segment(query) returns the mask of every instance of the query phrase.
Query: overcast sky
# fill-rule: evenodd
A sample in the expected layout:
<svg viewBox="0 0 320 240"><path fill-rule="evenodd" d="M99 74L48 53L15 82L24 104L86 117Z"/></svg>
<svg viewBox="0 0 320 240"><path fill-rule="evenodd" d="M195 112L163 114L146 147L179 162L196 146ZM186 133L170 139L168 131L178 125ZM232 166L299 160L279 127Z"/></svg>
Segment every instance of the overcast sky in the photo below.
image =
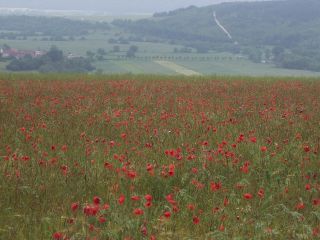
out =
<svg viewBox="0 0 320 240"><path fill-rule="evenodd" d="M152 13L156 12L172 10L177 8L186 7L192 5L201 6L210 5L222 2L233 1L249 1L247 0L0 0L0 8L23 8L44 9L67 10L80 10L99 11L117 14L136 13Z"/></svg>

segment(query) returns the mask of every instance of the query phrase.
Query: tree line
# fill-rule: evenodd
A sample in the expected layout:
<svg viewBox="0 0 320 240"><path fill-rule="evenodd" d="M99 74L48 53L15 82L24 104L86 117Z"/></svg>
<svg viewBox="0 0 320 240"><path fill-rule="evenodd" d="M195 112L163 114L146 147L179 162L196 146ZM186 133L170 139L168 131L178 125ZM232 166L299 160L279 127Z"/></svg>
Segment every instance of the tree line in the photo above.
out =
<svg viewBox="0 0 320 240"><path fill-rule="evenodd" d="M89 72L95 69L92 65L89 59L81 57L71 58L67 58L61 50L54 46L52 46L50 50L44 55L40 57L36 57L34 58L28 55L20 59L12 59L10 63L6 67L7 70L14 71L28 71L51 72Z"/></svg>

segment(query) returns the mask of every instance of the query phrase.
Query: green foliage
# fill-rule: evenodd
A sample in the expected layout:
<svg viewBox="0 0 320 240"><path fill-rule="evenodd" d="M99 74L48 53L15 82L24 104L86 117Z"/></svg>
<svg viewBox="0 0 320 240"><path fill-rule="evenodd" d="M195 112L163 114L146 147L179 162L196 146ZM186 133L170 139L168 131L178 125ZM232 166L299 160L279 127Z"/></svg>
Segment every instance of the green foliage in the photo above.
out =
<svg viewBox="0 0 320 240"><path fill-rule="evenodd" d="M44 56L40 57L33 58L28 55L21 59L14 59L6 66L7 70L14 71L29 71L50 72L86 72L93 71L95 68L91 64L89 60L81 57L68 59L63 56L63 52L56 47L54 45Z"/></svg>
<svg viewBox="0 0 320 240"><path fill-rule="evenodd" d="M136 52L138 51L138 47L134 45L130 46L126 54L126 56L130 58L135 57Z"/></svg>
<svg viewBox="0 0 320 240"><path fill-rule="evenodd" d="M47 52L46 57L48 57L50 61L54 62L58 62L63 60L63 52L56 47L57 46L52 46L48 53Z"/></svg>
<svg viewBox="0 0 320 240"><path fill-rule="evenodd" d="M6 66L7 70L14 71L24 71L35 70L39 68L43 63L44 62L40 59L34 59L30 56L27 56L21 59L14 59Z"/></svg>
<svg viewBox="0 0 320 240"><path fill-rule="evenodd" d="M111 51L116 52L114 53L120 52L120 46L116 45L114 47L113 45L113 50Z"/></svg>

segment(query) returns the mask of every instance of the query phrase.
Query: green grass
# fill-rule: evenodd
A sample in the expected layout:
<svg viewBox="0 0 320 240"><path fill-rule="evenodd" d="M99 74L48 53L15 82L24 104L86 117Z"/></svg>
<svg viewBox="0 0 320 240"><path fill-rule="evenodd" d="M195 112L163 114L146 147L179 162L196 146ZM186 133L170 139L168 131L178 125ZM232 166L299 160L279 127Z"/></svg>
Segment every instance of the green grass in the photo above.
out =
<svg viewBox="0 0 320 240"><path fill-rule="evenodd" d="M191 68L196 71L206 74L210 75L214 74L219 75L234 75L263 76L320 76L320 72L314 72L301 70L297 70L278 68L270 64L254 63L244 59L240 60L234 60L203 61L199 62L193 61L175 61L180 65Z"/></svg>
<svg viewBox="0 0 320 240"><path fill-rule="evenodd" d="M174 72L167 68L163 67L160 65L152 61L126 60L105 60L107 61L97 62L94 64L97 69L101 69L104 73L112 74L113 73L122 73L143 74L175 74Z"/></svg>
<svg viewBox="0 0 320 240"><path fill-rule="evenodd" d="M0 62L0 72L2 72L6 71L6 68L7 62Z"/></svg>

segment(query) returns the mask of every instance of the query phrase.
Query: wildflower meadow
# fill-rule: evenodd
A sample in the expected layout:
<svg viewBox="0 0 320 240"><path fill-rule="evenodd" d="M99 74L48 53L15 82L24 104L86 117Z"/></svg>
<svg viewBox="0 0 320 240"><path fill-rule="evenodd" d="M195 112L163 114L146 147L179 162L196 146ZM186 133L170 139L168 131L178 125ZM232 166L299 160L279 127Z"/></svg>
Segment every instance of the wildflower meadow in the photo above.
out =
<svg viewBox="0 0 320 240"><path fill-rule="evenodd" d="M108 240L217 239L320 239L320 81L316 79L283 78L205 77L184 78L179 77L132 76L26 75L1 75L0 80L0 239Z"/></svg>

